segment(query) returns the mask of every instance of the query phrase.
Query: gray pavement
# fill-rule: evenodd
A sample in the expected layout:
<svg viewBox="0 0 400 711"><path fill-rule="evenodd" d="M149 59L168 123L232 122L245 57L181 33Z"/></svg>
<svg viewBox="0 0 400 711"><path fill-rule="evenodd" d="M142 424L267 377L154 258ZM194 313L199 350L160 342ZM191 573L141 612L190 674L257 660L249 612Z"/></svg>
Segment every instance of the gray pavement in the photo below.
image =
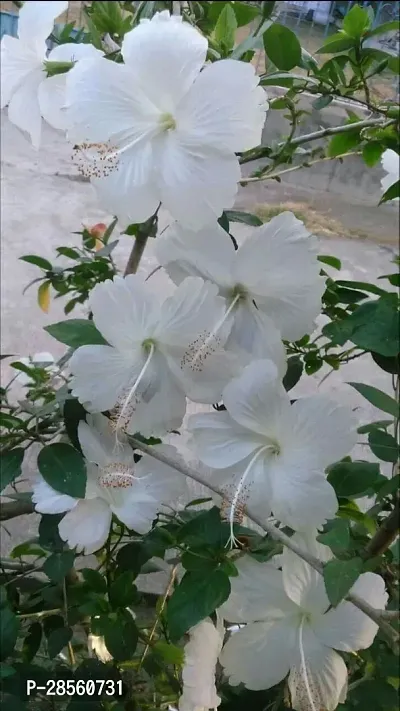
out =
<svg viewBox="0 0 400 711"><path fill-rule="evenodd" d="M2 235L1 262L2 352L22 356L40 351L51 351L56 357L62 355L64 348L43 330L44 326L64 318L61 300L52 302L49 313L45 315L37 306L35 285L22 297L22 290L28 282L38 276L38 268L18 260L21 255L34 253L54 260L56 247L62 245L74 246L79 238L71 233L80 229L82 221L94 222L111 220L111 216L102 212L90 185L80 180L70 160L69 149L60 134L46 127L41 152L35 152L30 144L2 114L2 186L1 219ZM307 198L315 205L326 205L334 217L340 218L347 210L355 221L357 213L362 221L367 207L381 228L377 243L369 240L351 240L340 237L319 238L321 254L334 254L342 260L343 270L340 277L377 282L379 275L395 270L391 264L396 248L395 244L379 244L379 236L385 228L392 231L395 223L394 212L390 209L373 208L375 201L362 207L357 199L352 203L350 186L346 192L346 199L306 185L307 176L303 173L302 185L288 184L257 184L240 191L237 205L251 210L255 204ZM326 371L304 379L296 388L296 395L305 395L320 390L356 409L362 423L380 418L380 414L345 383L352 380L363 381L391 393L391 379L366 356L350 363L320 383ZM2 549L6 550L35 533L36 516L7 522L10 537L4 532L2 536ZM152 277L153 288L162 300L174 286L161 270ZM122 236L115 253L117 263L122 269L132 247L132 238ZM158 265L154 257L154 244L149 243L139 271L146 275ZM183 431L183 436L176 439L176 443L190 460L187 438ZM24 474L28 480L34 475L35 461L32 455L26 464ZM357 457L373 458L367 449L358 447ZM163 211L160 216L161 228L169 223L169 215ZM247 229L239 225L236 234L240 240L246 234ZM4 382L9 375L10 370L6 364L3 370ZM84 311L74 310L72 317L84 316ZM205 406L190 406L192 412Z"/></svg>

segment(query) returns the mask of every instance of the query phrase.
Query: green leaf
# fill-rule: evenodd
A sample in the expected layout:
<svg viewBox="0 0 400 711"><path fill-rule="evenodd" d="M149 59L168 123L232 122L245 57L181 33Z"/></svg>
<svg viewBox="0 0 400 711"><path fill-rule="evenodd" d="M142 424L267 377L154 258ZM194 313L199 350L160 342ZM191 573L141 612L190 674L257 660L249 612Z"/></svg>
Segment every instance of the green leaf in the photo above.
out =
<svg viewBox="0 0 400 711"><path fill-rule="evenodd" d="M354 689L351 696L352 700L356 705L355 707L356 711L398 711L398 692L394 686L383 679L365 679L362 684ZM396 676L398 677L398 667ZM391 657L397 657L392 654ZM381 655L379 653L378 660Z"/></svg>
<svg viewBox="0 0 400 711"><path fill-rule="evenodd" d="M381 355L377 353L371 352L371 355L375 363L383 370L391 374L400 374L400 355L390 357Z"/></svg>
<svg viewBox="0 0 400 711"><path fill-rule="evenodd" d="M398 323L399 315L397 307L397 300L387 296L361 305L349 316L340 321L328 324L323 329L323 334L330 338L332 342L341 345L349 340L362 349L373 351L385 356L396 356L399 351L399 344Z"/></svg>
<svg viewBox="0 0 400 711"><path fill-rule="evenodd" d="M43 548L52 552L59 552L63 551L65 544L59 535L58 526L64 514L42 514L42 516L39 525L39 544Z"/></svg>
<svg viewBox="0 0 400 711"><path fill-rule="evenodd" d="M339 32L329 37L327 41L315 52L318 54L333 54L348 50L354 47L355 43L354 39L350 37L340 30Z"/></svg>
<svg viewBox="0 0 400 711"><path fill-rule="evenodd" d="M380 204L393 200L394 200L400 197L400 180L398 180L398 181L394 183L386 190L381 199L379 203Z"/></svg>
<svg viewBox="0 0 400 711"><path fill-rule="evenodd" d="M105 578L99 571L87 568L81 569L81 573L85 582L90 588L92 591L105 594L107 591L107 584Z"/></svg>
<svg viewBox="0 0 400 711"><path fill-rule="evenodd" d="M75 260L77 260L81 258L81 254L76 250L69 247L58 247L56 251L62 256Z"/></svg>
<svg viewBox="0 0 400 711"><path fill-rule="evenodd" d="M368 31L367 36L368 38L379 34L384 34L393 31L398 31L399 27L398 20L394 20L387 22L383 23Z"/></svg>
<svg viewBox="0 0 400 711"><path fill-rule="evenodd" d="M172 664L181 666L184 661L184 650L181 648L169 643L162 640L158 640L152 649L157 654L161 656L164 661L168 664Z"/></svg>
<svg viewBox="0 0 400 711"><path fill-rule="evenodd" d="M389 426L393 425L393 420L380 420L368 423L357 428L357 432L360 434L366 434L373 430L377 428L380 429L385 429Z"/></svg>
<svg viewBox="0 0 400 711"><path fill-rule="evenodd" d="M66 431L71 442L75 448L81 451L80 443L78 437L78 426L81 421L85 421L87 413L81 403L75 398L67 398L64 404L63 414Z"/></svg>
<svg viewBox="0 0 400 711"><path fill-rule="evenodd" d="M11 655L15 646L17 639L20 626L20 622L7 604L6 606L2 607L0 615L0 638L1 642L0 649L0 660L2 661Z"/></svg>
<svg viewBox="0 0 400 711"><path fill-rule="evenodd" d="M252 226L261 226L263 223L261 219L257 216L251 213L239 211L230 210L226 210L225 214L229 222L236 222L246 224Z"/></svg>
<svg viewBox="0 0 400 711"><path fill-rule="evenodd" d="M67 627L61 627L52 631L49 635L47 639L47 643L48 655L51 660L55 657L67 646L71 639L73 633L71 628Z"/></svg>
<svg viewBox="0 0 400 711"><path fill-rule="evenodd" d="M345 597L357 580L361 573L363 568L363 561L359 558L352 558L354 559L344 561L336 559L332 560L325 564L323 575L327 594L330 602L333 606L337 606Z"/></svg>
<svg viewBox="0 0 400 711"><path fill-rule="evenodd" d="M0 679L3 679L11 676L15 674L16 672L15 668L9 665L2 663L0 663Z"/></svg>
<svg viewBox="0 0 400 711"><path fill-rule="evenodd" d="M187 572L174 591L168 603L167 610L167 620L171 639L173 642L177 641L193 626L212 613L228 598L231 588L229 578L224 572L217 570L208 574Z"/></svg>
<svg viewBox="0 0 400 711"><path fill-rule="evenodd" d="M364 146L362 154L365 162L368 167L372 167L378 163L381 157L384 150L384 146L377 141L371 141Z"/></svg>
<svg viewBox="0 0 400 711"><path fill-rule="evenodd" d="M138 633L136 625L132 616L127 610L121 610L106 618L103 632L107 649L116 661L124 661L131 660L135 652L138 640Z"/></svg>
<svg viewBox="0 0 400 711"><path fill-rule="evenodd" d="M328 480L335 490L336 494L339 498L349 498L362 496L372 487L377 480L380 473L378 464L365 461L343 461L335 464L329 468Z"/></svg>
<svg viewBox="0 0 400 711"><path fill-rule="evenodd" d="M85 462L81 454L70 445L65 443L54 443L44 447L39 453L37 462L39 470L46 482L57 491L71 496L77 498L84 498L86 489L86 469Z"/></svg>
<svg viewBox="0 0 400 711"><path fill-rule="evenodd" d="M392 435L381 430L376 429L369 433L368 438L369 446L376 457L383 461L395 463L397 462L399 455L399 447Z"/></svg>
<svg viewBox="0 0 400 711"><path fill-rule="evenodd" d="M348 384L356 390L375 407L397 418L399 413L399 406L395 399L375 387L363 383L349 382Z"/></svg>
<svg viewBox="0 0 400 711"><path fill-rule="evenodd" d="M7 485L14 481L21 473L21 468L24 456L24 448L15 448L7 452L1 454L0 463L0 491L3 491Z"/></svg>
<svg viewBox="0 0 400 711"><path fill-rule="evenodd" d="M205 546L220 547L225 545L226 539L225 527L221 519L220 510L215 506L209 510L202 511L180 529L177 538L178 542L183 542L190 547L195 548Z"/></svg>
<svg viewBox="0 0 400 711"><path fill-rule="evenodd" d="M263 36L264 46L266 55L277 68L281 70L288 71L301 64L301 46L297 37L290 29L275 22L266 30Z"/></svg>
<svg viewBox="0 0 400 711"><path fill-rule="evenodd" d="M350 533L349 524L346 519L335 519L330 525L328 531L317 536L317 540L323 544L331 548L334 553L343 551L348 549L350 541Z"/></svg>
<svg viewBox="0 0 400 711"><path fill-rule="evenodd" d="M355 3L348 13L347 12L343 20L342 29L348 36L355 39L359 39L370 29L371 23L371 19L368 10Z"/></svg>
<svg viewBox="0 0 400 711"><path fill-rule="evenodd" d="M223 8L218 18L214 31L213 36L216 42L228 51L232 49L235 43L235 36L237 28L237 22L234 10L228 2Z"/></svg>
<svg viewBox="0 0 400 711"><path fill-rule="evenodd" d="M340 259L337 258L333 256L327 255L320 255L316 258L321 262L324 263L338 270L341 270L342 265Z"/></svg>
<svg viewBox="0 0 400 711"><path fill-rule="evenodd" d="M333 97L328 95L329 96L324 96L322 95L312 102L312 105L315 110L321 110L331 104L333 100Z"/></svg>
<svg viewBox="0 0 400 711"><path fill-rule="evenodd" d="M20 260L34 265L39 267L47 271L52 271L52 264L48 260L36 255L26 255L20 258Z"/></svg>
<svg viewBox="0 0 400 711"><path fill-rule="evenodd" d="M111 605L114 609L119 607L124 608L132 604L137 597L137 591L136 587L133 583L135 576L132 571L125 571L111 584L109 592L109 600Z"/></svg>
<svg viewBox="0 0 400 711"><path fill-rule="evenodd" d="M49 578L51 580L57 583L61 583L64 579L66 575L72 567L74 563L75 555L75 551L66 551L54 553L47 558L43 565L43 571Z"/></svg>
<svg viewBox="0 0 400 711"><path fill-rule="evenodd" d="M22 657L24 662L28 663L32 661L39 649L41 643L42 637L42 627L39 622L35 622L29 626L28 632L24 640L22 648Z"/></svg>
<svg viewBox="0 0 400 711"><path fill-rule="evenodd" d="M93 321L82 319L71 319L50 325L44 328L49 334L57 340L66 345L73 348L77 348L83 345L108 345L104 338L96 328Z"/></svg>
<svg viewBox="0 0 400 711"><path fill-rule="evenodd" d="M283 379L283 384L286 390L286 391L290 391L297 383L300 379L302 375L303 371L303 363L300 356L290 356L287 361L287 370L285 375Z"/></svg>
<svg viewBox="0 0 400 711"><path fill-rule="evenodd" d="M327 155L332 158L348 152L350 151L358 145L360 141L360 129L355 129L354 131L350 131L346 133L340 133L333 136L328 145L327 151Z"/></svg>

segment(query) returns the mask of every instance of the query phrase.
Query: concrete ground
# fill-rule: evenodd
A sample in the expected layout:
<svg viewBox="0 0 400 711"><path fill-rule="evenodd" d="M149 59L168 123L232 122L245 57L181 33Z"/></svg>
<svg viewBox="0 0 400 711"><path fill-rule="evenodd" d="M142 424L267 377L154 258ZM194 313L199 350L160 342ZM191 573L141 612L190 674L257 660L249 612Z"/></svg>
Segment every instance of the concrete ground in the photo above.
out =
<svg viewBox="0 0 400 711"><path fill-rule="evenodd" d="M52 301L49 313L45 315L37 305L37 292L34 285L23 297L21 292L28 282L38 276L38 269L18 259L25 254L38 254L54 261L56 247L62 245L74 246L79 238L71 232L79 230L83 221L91 223L110 220L111 216L103 213L89 184L80 180L70 160L69 150L61 135L46 127L42 149L36 153L22 134L2 114L2 258L1 262L2 352L22 356L40 351L51 351L57 358L63 354L65 348L42 330L44 326L63 319L62 301ZM303 171L302 185L261 183L240 190L237 205L249 210L262 203L311 202L315 208L322 205L336 218L342 220L347 213L354 222L365 220L365 214L373 215L382 235L386 224L391 234L396 220L393 210L374 207L374 201L368 206L352 202L350 187L345 197L319 191L314 186L307 187L307 174ZM326 371L303 379L296 389L296 395L306 395L319 389L355 409L361 422L369 422L382 416L345 383L354 380L371 384L391 393L391 377L381 370L366 356L350 363L320 383ZM391 263L396 251L396 244L380 244L368 239L351 239L331 236L319 238L321 254L334 254L341 259L343 267L341 277L377 283L378 276L395 270ZM6 551L35 534L36 516L31 516L7 522L7 532L2 533L2 549ZM160 270L151 278L155 291L162 300L174 287ZM115 254L119 268L123 269L132 246L132 239L122 235ZM149 243L139 271L146 275L157 266L154 256L154 243ZM35 474L35 461L31 457L23 472L29 481ZM372 458L368 449L358 447L357 457ZM177 442L190 458L185 434ZM160 216L161 228L168 224L169 216L163 211ZM11 369L5 364L2 383L7 381ZM248 230L238 227L236 234L240 240ZM71 315L75 318L85 314L76 310Z"/></svg>

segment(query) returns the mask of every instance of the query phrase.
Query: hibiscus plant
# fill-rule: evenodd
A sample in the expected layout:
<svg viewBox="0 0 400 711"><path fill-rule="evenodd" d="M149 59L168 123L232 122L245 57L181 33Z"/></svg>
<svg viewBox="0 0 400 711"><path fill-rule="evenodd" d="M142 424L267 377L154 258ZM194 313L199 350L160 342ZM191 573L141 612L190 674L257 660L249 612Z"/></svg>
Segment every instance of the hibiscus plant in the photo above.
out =
<svg viewBox="0 0 400 711"><path fill-rule="evenodd" d="M383 73L395 80L399 57L376 47L375 39L398 28L394 21L378 25L372 8L356 3L314 56L302 48L295 33L280 23L276 2L86 2L84 29L54 26L68 2L20 2L18 37L4 36L1 45L2 108L38 150L44 121L60 132L70 144L75 168L93 187L102 208L115 218L108 223L86 224L56 250L64 266L35 254L20 257L37 267L38 305L47 312L52 298L64 299L65 320L47 326L45 331L68 348L57 362L49 352L8 360L16 375L1 390L1 521L37 512L38 533L1 559L0 693L3 710L124 711L166 709L185 711L286 711L393 711L397 706L398 675L399 359L398 259L377 284L341 278L339 258L320 253L318 240L294 214L283 210L265 223L255 214L233 209L238 186L279 179L281 175L324 161L364 160L365 170L382 164L382 204L399 199L399 104L377 98L374 81ZM393 392L384 392L369 383L349 382L359 403L366 400L383 414L372 422L361 421L357 411L322 394L300 397L295 387L320 371L325 377L360 356L373 362L392 379ZM303 97L318 111L337 101L349 116L337 125L305 133ZM155 275L137 271L150 241L169 284L168 297L160 300L154 289ZM270 110L289 118L290 132L271 144L262 140L263 126ZM122 273L113 251L119 240L132 240L132 252ZM169 214L167 230L158 230L160 210ZM239 238L237 223L248 225L245 239Z"/></svg>

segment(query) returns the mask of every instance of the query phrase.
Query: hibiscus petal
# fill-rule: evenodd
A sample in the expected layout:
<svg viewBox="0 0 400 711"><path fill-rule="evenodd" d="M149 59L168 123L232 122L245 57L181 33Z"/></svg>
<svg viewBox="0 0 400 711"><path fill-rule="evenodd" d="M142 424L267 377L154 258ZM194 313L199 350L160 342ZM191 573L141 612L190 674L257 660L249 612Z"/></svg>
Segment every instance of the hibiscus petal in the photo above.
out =
<svg viewBox="0 0 400 711"><path fill-rule="evenodd" d="M154 103L164 112L174 112L177 104L188 90L199 73L205 61L208 43L205 37L195 28L188 23L177 21L176 17L168 14L164 15L162 19L156 15L150 22L142 23L129 32L125 34L122 46L122 53L124 61L135 74L139 76L144 90Z"/></svg>
<svg viewBox="0 0 400 711"><path fill-rule="evenodd" d="M124 65L110 61L104 58L80 61L67 74L67 115L71 125L70 138L75 141L107 142L115 136L121 137L128 134L130 141L141 140L158 127L159 113L143 92L131 69Z"/></svg>
<svg viewBox="0 0 400 711"><path fill-rule="evenodd" d="M39 103L38 92L40 84L44 78L44 74L41 69L37 69L29 74L20 84L13 94L10 101L8 109L8 118L13 123L21 130L28 133L32 142L32 146L36 149L40 147L42 121Z"/></svg>
<svg viewBox="0 0 400 711"><path fill-rule="evenodd" d="M228 234L215 222L197 231L188 230L176 223L156 240L156 256L160 263L165 269L174 283L179 284L188 276L199 276L206 280L210 280L218 285L221 291L231 285L230 266L234 256L234 247Z"/></svg>
<svg viewBox="0 0 400 711"><path fill-rule="evenodd" d="M251 301L245 300L240 300L235 308L233 326L227 343L227 347L237 350L239 348L250 353L253 359L267 359L272 361L276 365L280 379L285 375L287 367L286 352L282 340L281 335L274 323L267 315L255 307Z"/></svg>
<svg viewBox="0 0 400 711"><path fill-rule="evenodd" d="M271 460L269 473L272 489L271 507L275 517L285 524L298 531L322 526L325 522L335 516L338 506L336 495L334 489L326 479L319 474L313 474L307 467L307 462L289 460L284 457L277 457L275 461Z"/></svg>
<svg viewBox="0 0 400 711"><path fill-rule="evenodd" d="M271 563L259 562L249 556L244 556L236 562L239 575L231 579L231 593L227 601L221 606L220 611L222 617L230 622L244 623L258 621L275 621L297 612L297 607L287 596L283 586L282 573Z"/></svg>
<svg viewBox="0 0 400 711"><path fill-rule="evenodd" d="M226 412L193 415L189 419L188 428L193 434L193 442L199 459L207 465L219 469L224 469L243 460L263 445L259 438L238 425Z"/></svg>
<svg viewBox="0 0 400 711"><path fill-rule="evenodd" d="M67 541L70 548L76 548L78 554L82 552L87 555L96 551L103 546L107 539L110 527L112 515L111 510L107 502L100 498L93 498L80 500L74 508L66 514L58 526L60 536L63 540Z"/></svg>
<svg viewBox="0 0 400 711"><path fill-rule="evenodd" d="M273 440L277 438L276 424L279 419L286 419L290 410L290 400L279 379L277 369L272 361L265 360L254 361L244 369L241 375L233 380L225 389L223 395L224 403L231 417L242 426L262 437L269 437Z"/></svg>
<svg viewBox="0 0 400 711"><path fill-rule="evenodd" d="M95 59L104 56L104 53L90 44L69 42L54 47L49 53L47 59L48 61L61 62L76 62L85 59Z"/></svg>
<svg viewBox="0 0 400 711"><path fill-rule="evenodd" d="M156 303L153 294L153 288L138 275L129 275L125 278L117 276L112 280L108 280L96 285L90 294L89 301L95 324L98 329L109 343L120 350L130 353L136 349L148 335L148 327L151 322Z"/></svg>
<svg viewBox="0 0 400 711"><path fill-rule="evenodd" d="M328 609L330 603L326 593L323 577L313 568L289 548L285 547L282 556L282 569L284 589L289 598L302 609L311 613L319 612L321 613ZM311 530L306 533L295 533L291 540L304 550L323 562L329 560L332 556L330 549L316 540L317 530Z"/></svg>
<svg viewBox="0 0 400 711"><path fill-rule="evenodd" d="M78 436L83 454L88 461L93 462L101 466L106 466L112 462L122 463L133 466L133 451L126 437L123 433L119 433L118 442L118 449L115 448L116 443L115 434L112 430L110 419L99 413L86 416L86 422L80 421L78 428Z"/></svg>
<svg viewBox="0 0 400 711"><path fill-rule="evenodd" d="M292 618L284 618L271 623L259 622L250 624L236 632L231 636L223 648L220 659L222 665L231 685L237 685L243 682L247 689L256 690L267 689L282 681L289 671L295 640L295 626Z"/></svg>
<svg viewBox="0 0 400 711"><path fill-rule="evenodd" d="M193 145L207 145L228 152L242 152L259 145L264 124L267 105L265 91L259 84L259 79L252 64L229 59L208 64L200 74L179 107L177 117L178 128L182 124L185 134Z"/></svg>
<svg viewBox="0 0 400 711"><path fill-rule="evenodd" d="M291 425L287 432L287 448L293 458L299 462L304 460L304 469L324 471L327 466L341 459L350 453L356 443L356 431L357 423L353 413L349 407L339 405L334 401L324 395L317 394L306 398L299 399L293 405L290 412Z"/></svg>
<svg viewBox="0 0 400 711"><path fill-rule="evenodd" d="M44 45L46 40L52 32L55 19L68 9L68 4L67 0L52 0L52 3L47 0L38 0L34 2L25 2L19 13L18 28L19 39L26 44L32 44L34 41L38 46ZM45 46L43 46L43 54L45 50Z"/></svg>
<svg viewBox="0 0 400 711"><path fill-rule="evenodd" d="M321 310L321 299L325 286L325 280L319 276L320 268L314 241L301 222L290 212L284 212L255 230L239 249L236 255L235 277L237 282L245 285L252 294L258 307L268 314L282 334L283 339L297 340L305 334L314 330L314 320Z"/></svg>
<svg viewBox="0 0 400 711"><path fill-rule="evenodd" d="M1 66L1 109L3 109L9 102L14 92L27 77L42 67L34 48L9 35L4 35L1 41L1 58L0 62ZM43 72L41 77L44 78Z"/></svg>
<svg viewBox="0 0 400 711"><path fill-rule="evenodd" d="M72 393L83 403L96 412L101 412L113 408L119 397L128 385L135 374L134 366L130 358L122 355L115 349L109 346L93 345L79 347L74 353L70 361L70 369L73 375L71 382Z"/></svg>
<svg viewBox="0 0 400 711"><path fill-rule="evenodd" d="M372 644L379 627L364 613L349 602L342 602L338 607L330 610L324 615L313 622L313 628L316 635L321 642L336 649L347 652L351 652L368 648ZM385 609L388 599L383 578L376 574L369 572L362 574L350 591L355 594L377 609Z"/></svg>
<svg viewBox="0 0 400 711"><path fill-rule="evenodd" d="M44 479L40 477L35 482L33 486L32 501L35 505L35 510L44 514L51 514L62 513L71 509L77 504L79 500L68 495L62 494L51 487Z"/></svg>
<svg viewBox="0 0 400 711"><path fill-rule="evenodd" d="M186 399L185 394L170 371L165 364L158 368L159 359L155 357L154 363L158 376L157 390L148 402L138 398L134 405L127 429L128 433L133 435L139 432L143 437L161 437L172 431L180 428L186 411Z"/></svg>
<svg viewBox="0 0 400 711"><path fill-rule="evenodd" d="M224 154L204 145L195 146L184 136L177 131L170 131L163 145L161 172L156 177L163 204L174 218L190 229L199 229L218 218L224 209L230 208L234 203L241 175L238 160L235 155Z"/></svg>
<svg viewBox="0 0 400 711"><path fill-rule="evenodd" d="M291 696L291 707L297 711L308 711L312 709L323 709L327 711L334 711L340 702L345 700L347 688L347 668L342 658L334 651L326 647L319 642L309 627L305 625L302 636L303 658L298 646L295 662L290 671L288 683Z"/></svg>
<svg viewBox="0 0 400 711"><path fill-rule="evenodd" d="M183 692L179 700L179 711L192 711L197 708L214 709L218 707L221 701L217 693L215 683L216 665L223 641L223 637L214 625L210 618L206 618L189 630L189 639L184 648L184 665L182 672Z"/></svg>

